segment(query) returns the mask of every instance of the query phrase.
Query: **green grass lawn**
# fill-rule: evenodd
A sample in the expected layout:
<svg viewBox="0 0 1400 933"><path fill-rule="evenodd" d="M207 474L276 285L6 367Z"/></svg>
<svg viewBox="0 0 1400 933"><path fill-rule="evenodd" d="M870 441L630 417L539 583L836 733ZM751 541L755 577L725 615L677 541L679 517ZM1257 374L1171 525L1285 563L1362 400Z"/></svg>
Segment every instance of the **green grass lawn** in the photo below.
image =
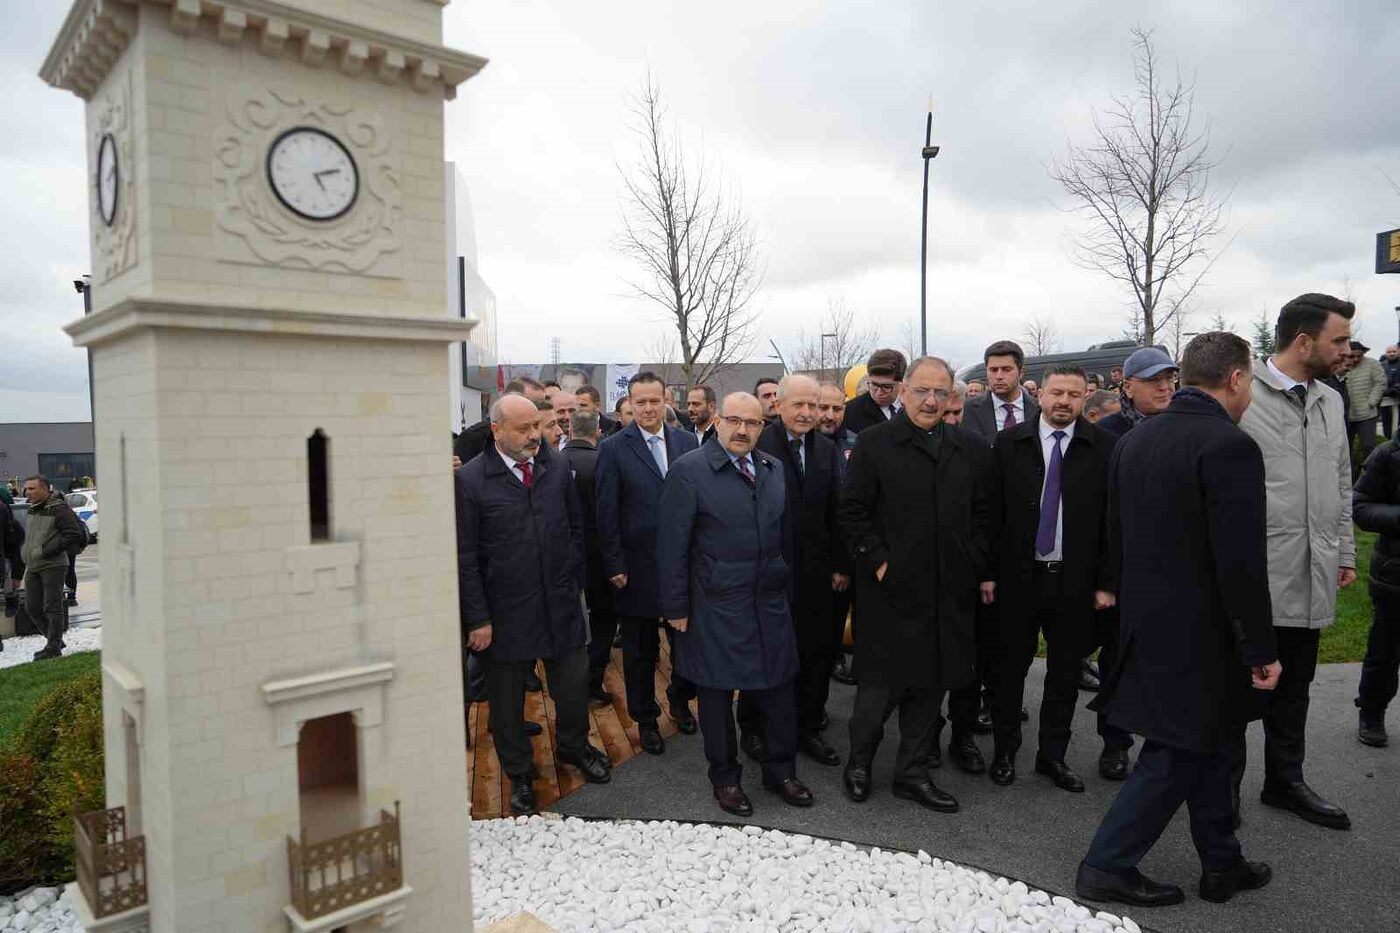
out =
<svg viewBox="0 0 1400 933"><path fill-rule="evenodd" d="M1359 661L1363 658L1372 617L1372 608L1367 585L1371 555L1377 535L1357 529L1356 534L1358 579L1354 584L1339 593L1336 623L1322 631L1319 653L1319 663Z"/></svg>
<svg viewBox="0 0 1400 933"><path fill-rule="evenodd" d="M89 651L36 663L28 663L0 670L0 747L7 743L11 734L20 728L32 708L49 689L64 681L100 667L100 651Z"/></svg>

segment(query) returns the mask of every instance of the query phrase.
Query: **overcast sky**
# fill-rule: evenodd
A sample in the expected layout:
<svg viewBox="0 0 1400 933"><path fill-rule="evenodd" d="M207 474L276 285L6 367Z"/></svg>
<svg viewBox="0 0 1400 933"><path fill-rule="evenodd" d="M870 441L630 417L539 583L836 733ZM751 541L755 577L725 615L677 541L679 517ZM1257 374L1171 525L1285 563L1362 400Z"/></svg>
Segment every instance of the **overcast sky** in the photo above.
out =
<svg viewBox="0 0 1400 933"><path fill-rule="evenodd" d="M1078 222L1045 170L1054 154L1085 137L1093 109L1132 87L1131 26L1154 28L1159 59L1197 80L1196 111L1222 161L1213 183L1229 195L1230 241L1198 295L1193 331L1219 311L1240 330L1302 291L1348 294L1359 305L1359 335L1375 348L1395 340L1400 278L1373 275L1374 235L1400 223L1400 153L1400 112L1394 105L1400 22L1393 0L1118 3L1099 0L967 4L925 0L827 4L787 2L455 2L447 8L447 44L485 56L491 64L449 104L447 157L460 163L471 187L482 274L498 297L500 355L509 362L543 361L555 336L567 361L639 360L664 326L627 288L628 264L613 248L619 231L619 164L634 152L626 106L650 67L691 154L722 170L753 220L763 251L762 331L788 354L802 331L815 334L828 300L842 299L898 346L905 321L917 324L921 147L925 108L932 94L939 156L930 175L929 348L964 364L995 338L1019 337L1033 312L1056 319L1066 350L1121 336L1128 296L1120 287L1071 263L1067 238ZM42 85L36 72L64 14L64 4L47 0L10 0L0 48L5 94L0 101L0 184L6 224L0 311L7 339L0 371L0 420L78 420L87 417L85 359L58 329L82 310L70 280L87 270L86 185L80 100Z"/></svg>

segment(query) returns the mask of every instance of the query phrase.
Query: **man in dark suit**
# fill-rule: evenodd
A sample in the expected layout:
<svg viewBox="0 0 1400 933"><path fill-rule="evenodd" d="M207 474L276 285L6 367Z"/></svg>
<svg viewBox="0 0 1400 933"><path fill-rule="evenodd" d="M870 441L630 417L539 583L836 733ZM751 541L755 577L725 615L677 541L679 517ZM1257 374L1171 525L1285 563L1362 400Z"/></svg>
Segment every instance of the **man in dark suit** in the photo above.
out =
<svg viewBox="0 0 1400 933"><path fill-rule="evenodd" d="M830 674L837 655L844 626L835 627L832 608L834 594L847 590L851 573L837 534L836 513L840 491L840 466L835 445L817 430L818 383L808 376L791 374L780 380L776 408L778 420L770 422L758 439L758 447L783 466L786 495L783 556L789 570L789 600L799 655L799 671L796 683L798 748L824 766L840 764L839 753L820 737L821 726L830 689ZM757 761L767 758L757 705L749 693L741 693L737 707L742 749Z"/></svg>
<svg viewBox="0 0 1400 933"><path fill-rule="evenodd" d="M605 573L598 533L596 505L596 467L598 452L600 416L595 412L579 410L571 414L571 438L564 448L563 453L571 468L583 517L583 527L586 550L586 571L584 593L589 615L590 639L588 649L589 664L588 679L590 701L601 704L611 704L613 697L603 686L603 678L609 661L617 623L613 600L613 591Z"/></svg>
<svg viewBox="0 0 1400 933"><path fill-rule="evenodd" d="M575 391L579 410L594 413L598 415L599 437L607 437L621 428L619 424L602 411L602 396L598 389L591 385L585 384Z"/></svg>
<svg viewBox="0 0 1400 933"><path fill-rule="evenodd" d="M789 607L790 578L784 560L784 519L787 501L782 463L753 447L765 425L759 400L745 393L735 393L725 398L717 438L673 465L661 499L657 546L663 613L675 632L678 670L698 687L700 721L714 796L721 809L740 816L750 816L753 808L742 788L731 693L742 690L756 706L765 731L767 757L762 763L763 786L792 806L811 806L813 795L795 776L796 722L793 682L798 670L798 654Z"/></svg>
<svg viewBox="0 0 1400 933"><path fill-rule="evenodd" d="M1204 899L1222 903L1239 890L1262 886L1272 877L1268 865L1245 861L1232 826L1231 749L1242 740L1245 723L1262 715L1261 690L1274 690L1280 673L1268 582L1264 461L1258 445L1236 426L1251 402L1252 364L1250 344L1232 334L1214 332L1195 336L1181 356L1182 388L1165 412L1137 426L1117 444L1110 466L1110 534L1120 572L1121 656L1092 706L1105 707L1114 725L1145 738L1138 760L1104 819L1079 869L1075 887L1080 898L1152 906L1181 902L1182 888L1146 879L1136 867L1185 801L1202 869L1199 891Z"/></svg>
<svg viewBox="0 0 1400 933"><path fill-rule="evenodd" d="M890 712L900 708L900 742L893 779L894 794L934 810L952 812L958 801L932 784L928 771L943 689L970 684L976 675L974 609L979 581L984 580L989 558L987 483L991 450L963 429L941 423L941 413L954 385L951 368L941 359L926 356L912 364L902 385L902 411L893 420L863 431L849 462L839 513L840 525L853 553L859 582L855 597L861 624L855 658L859 683L850 725L850 757L843 776L847 796L858 803L867 799L871 788L871 763Z"/></svg>
<svg viewBox="0 0 1400 933"><path fill-rule="evenodd" d="M844 426L847 403L843 387L829 381L821 385L818 406L819 430L837 447L838 463L843 480L847 462L855 445L858 435ZM853 585L832 594L833 624L837 631L844 635L847 619L851 617L854 632L854 620L850 613L854 589ZM831 678L839 683L854 685L856 681L850 666L851 647L842 644L838 648L837 660L831 672ZM843 537L838 533L835 545L841 550L844 563L850 564L849 554Z"/></svg>
<svg viewBox="0 0 1400 933"><path fill-rule="evenodd" d="M655 698L655 672L659 654L659 629L662 615L656 564L658 508L666 472L683 455L698 448L694 435L664 424L666 388L663 379L651 372L639 372L629 380L628 392L634 415L633 423L600 443L596 476L598 528L605 573L614 589L614 603L623 635L624 674L629 715L638 724L640 745L649 754L663 754L665 746L657 724L660 709ZM695 695L694 686L676 671L673 652L673 673L668 692L669 713L682 733L693 734L697 727L688 703Z"/></svg>
<svg viewBox="0 0 1400 933"><path fill-rule="evenodd" d="M690 388L687 394L686 411L691 423L691 431L695 434L698 443L702 445L716 434L717 402L715 390L707 385L698 385Z"/></svg>
<svg viewBox="0 0 1400 933"><path fill-rule="evenodd" d="M579 600L585 563L582 520L568 462L541 442L540 413L528 399L508 394L491 406L493 447L455 472L460 609L469 647L480 653L485 666L492 729L500 765L512 781L511 808L516 815L535 812L533 756L523 717L526 675L538 658L544 660L557 716L556 760L576 766L589 782L604 783L610 778L610 759L588 742L586 625Z"/></svg>
<svg viewBox="0 0 1400 933"><path fill-rule="evenodd" d="M492 441L491 423L489 418L484 418L479 422L464 429L461 434L454 438L453 451L460 463L454 465L464 464L488 448ZM503 395L523 395L534 403L545 399L544 385L533 379L528 377L519 377L506 384Z"/></svg>
<svg viewBox="0 0 1400 933"><path fill-rule="evenodd" d="M905 374L906 360L903 354L894 349L876 349L868 358L866 376L868 383L868 391L851 401L846 407L844 423L846 429L858 434L869 427L891 420L900 408L900 386Z"/></svg>
<svg viewBox="0 0 1400 933"><path fill-rule="evenodd" d="M778 378L764 375L757 380L754 387L754 394L760 402L765 420L772 420L775 416L774 406L777 396Z"/></svg>
<svg viewBox="0 0 1400 933"><path fill-rule="evenodd" d="M1080 368L1066 365L1048 368L1043 380L1038 419L1002 430L993 448L991 507L993 538L996 542L995 579L981 583L982 602L999 606L1000 652L990 667L994 681L991 691L996 750L989 771L992 781L1005 787L1015 781L1015 756L1022 740L1020 715L1026 676L1036 652L1038 633L1045 633L1047 662L1035 767L1065 791L1082 792L1085 784L1064 762L1077 700L1080 663L1094 641L1094 615L1114 602L1106 532L1107 468L1113 440L1082 417L1088 379Z"/></svg>
<svg viewBox="0 0 1400 933"><path fill-rule="evenodd" d="M965 404L963 426L983 438L988 446L994 443L998 433L1009 427L1035 421L1040 415L1039 404L1021 387L1024 376L1024 352L1014 341L1002 340L989 345L984 352L984 363L987 374L988 391L967 399Z"/></svg>

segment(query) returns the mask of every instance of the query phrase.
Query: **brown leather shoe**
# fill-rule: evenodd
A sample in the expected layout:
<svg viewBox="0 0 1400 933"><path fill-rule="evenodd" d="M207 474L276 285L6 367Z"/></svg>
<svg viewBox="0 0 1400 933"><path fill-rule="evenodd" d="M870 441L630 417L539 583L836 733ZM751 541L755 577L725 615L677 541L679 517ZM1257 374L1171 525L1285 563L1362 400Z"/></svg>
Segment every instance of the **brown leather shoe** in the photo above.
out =
<svg viewBox="0 0 1400 933"><path fill-rule="evenodd" d="M742 788L737 785L716 785L713 789L714 796L721 809L729 813L743 817L751 816L753 812L752 804Z"/></svg>
<svg viewBox="0 0 1400 933"><path fill-rule="evenodd" d="M814 797L810 789L795 778L789 778L779 782L771 782L765 778L763 782L764 789L779 796L788 805L799 807L811 807L814 802Z"/></svg>

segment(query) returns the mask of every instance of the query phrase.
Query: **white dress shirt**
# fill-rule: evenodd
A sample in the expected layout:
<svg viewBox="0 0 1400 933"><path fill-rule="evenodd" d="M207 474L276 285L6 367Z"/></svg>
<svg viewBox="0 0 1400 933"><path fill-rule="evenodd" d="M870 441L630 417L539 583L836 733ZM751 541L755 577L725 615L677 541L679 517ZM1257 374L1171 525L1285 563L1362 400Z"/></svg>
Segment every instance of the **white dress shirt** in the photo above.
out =
<svg viewBox="0 0 1400 933"><path fill-rule="evenodd" d="M511 473L524 484L524 476L523 472L520 468L521 464L505 454L497 447L496 451ZM530 457L526 462L533 468L535 457Z"/></svg>
<svg viewBox="0 0 1400 933"><path fill-rule="evenodd" d="M1271 356L1267 359L1266 364L1269 370L1282 387L1287 391L1291 391L1292 387L1296 385L1303 385L1305 389L1310 388L1311 380L1306 382L1297 380L1285 373L1275 365L1274 358Z"/></svg>
<svg viewBox="0 0 1400 933"><path fill-rule="evenodd" d="M669 471L669 460L665 438L664 427L660 430L653 434L644 429L639 426L639 430L643 439L646 444L649 453L654 449L659 448L661 455L661 460L664 465L662 470L663 474ZM654 445L651 439L652 437L660 438L660 443Z"/></svg>
<svg viewBox="0 0 1400 933"><path fill-rule="evenodd" d="M891 405L879 407L887 420L892 420L895 415L899 412L902 406L897 399Z"/></svg>
<svg viewBox="0 0 1400 933"><path fill-rule="evenodd" d="M1064 508L1063 491L1065 480L1063 464L1067 457L1071 440L1074 434L1074 422L1065 428L1058 428L1048 423L1042 414L1039 420L1039 432L1046 471L1042 482L1041 501L1044 497L1045 483L1048 479L1048 472L1055 443L1053 432L1057 430L1063 431L1065 436L1059 441L1062 459L1061 482L1061 499L1058 511L1053 550L1048 554L1037 554L1036 559L1042 561L1062 561Z"/></svg>
<svg viewBox="0 0 1400 933"><path fill-rule="evenodd" d="M998 431L1004 430L1006 426L1007 416L1005 405L1010 404L1015 411L1017 425L1025 423L1025 391L1020 391L1014 401L1008 403L992 393L992 400L996 426Z"/></svg>

